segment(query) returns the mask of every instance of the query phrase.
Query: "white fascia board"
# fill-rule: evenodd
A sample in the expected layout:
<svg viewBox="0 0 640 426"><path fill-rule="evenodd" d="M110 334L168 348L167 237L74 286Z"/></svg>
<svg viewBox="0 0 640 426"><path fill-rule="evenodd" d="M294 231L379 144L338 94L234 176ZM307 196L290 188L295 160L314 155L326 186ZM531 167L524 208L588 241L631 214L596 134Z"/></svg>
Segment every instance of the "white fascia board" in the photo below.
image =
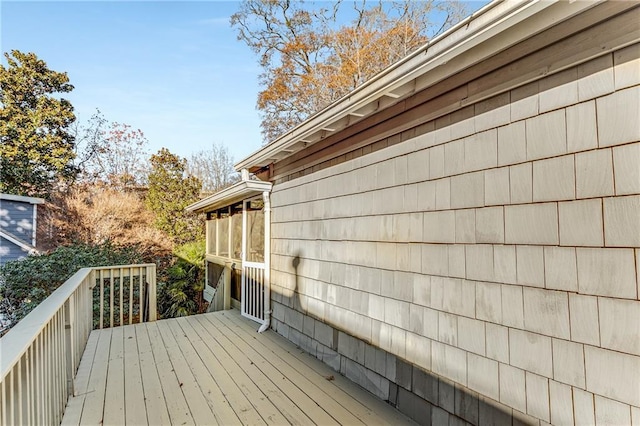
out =
<svg viewBox="0 0 640 426"><path fill-rule="evenodd" d="M13 201L23 202L33 204L42 204L44 203L44 199L40 198L23 196L19 196L17 195L0 193L0 200L4 200Z"/></svg>
<svg viewBox="0 0 640 426"><path fill-rule="evenodd" d="M218 209L224 207L265 192L270 192L272 187L272 183L263 181L251 180L247 181L241 181L212 195L201 200L186 207L187 211L199 213Z"/></svg>
<svg viewBox="0 0 640 426"><path fill-rule="evenodd" d="M10 233L6 231L0 229L0 237L5 239L9 241L27 251L31 254L35 253L36 254L38 253L35 247L23 241L17 237Z"/></svg>
<svg viewBox="0 0 640 426"><path fill-rule="evenodd" d="M432 84L436 84L443 79L479 62L558 23L594 6L597 2L534 1L530 2L496 0L427 44L406 58L382 71L369 81L349 94L325 108L268 145L258 150L235 165L236 170L258 166L264 166L268 160L292 145L336 121L378 99L399 86L428 73L432 73ZM530 24L524 25L517 38L500 37L500 33L532 18L536 18ZM464 55L464 61L457 61L453 67L450 63L453 59ZM473 50L479 45L490 40L490 44L481 49Z"/></svg>

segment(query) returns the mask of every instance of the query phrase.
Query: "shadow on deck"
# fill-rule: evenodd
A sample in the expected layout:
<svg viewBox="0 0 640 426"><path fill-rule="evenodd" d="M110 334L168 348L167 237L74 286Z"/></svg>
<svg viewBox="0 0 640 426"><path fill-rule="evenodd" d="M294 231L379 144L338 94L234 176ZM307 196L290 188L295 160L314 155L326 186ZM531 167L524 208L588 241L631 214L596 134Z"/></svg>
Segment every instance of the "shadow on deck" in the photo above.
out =
<svg viewBox="0 0 640 426"><path fill-rule="evenodd" d="M256 324L240 316L238 310L233 310L92 331L78 371L75 386L77 395L69 399L62 424L203 424L412 424L411 420L389 405L298 348L274 332L256 333Z"/></svg>

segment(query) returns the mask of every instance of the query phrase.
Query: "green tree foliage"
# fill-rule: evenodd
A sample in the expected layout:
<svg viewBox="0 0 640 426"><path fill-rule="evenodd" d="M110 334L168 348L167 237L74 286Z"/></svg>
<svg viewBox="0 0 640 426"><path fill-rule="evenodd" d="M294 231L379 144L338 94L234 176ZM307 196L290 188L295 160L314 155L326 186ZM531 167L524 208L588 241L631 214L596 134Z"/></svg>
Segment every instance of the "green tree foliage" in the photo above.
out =
<svg viewBox="0 0 640 426"><path fill-rule="evenodd" d="M74 153L74 138L69 128L76 119L70 101L55 95L70 92L75 88L70 84L67 74L50 70L44 61L39 59L34 53L23 53L16 50L4 54L8 66L0 65L0 192L31 196L47 196L55 183L61 180L69 180L76 176L77 170L73 165Z"/></svg>
<svg viewBox="0 0 640 426"><path fill-rule="evenodd" d="M117 248L108 242L100 245L91 245L79 244L61 247L47 254L28 257L17 261L8 262L0 268L0 314L13 325L25 316L62 284L81 268L86 267L144 263L142 256L135 247L123 248Z"/></svg>
<svg viewBox="0 0 640 426"><path fill-rule="evenodd" d="M238 39L245 42L258 56L263 72L260 77L264 89L258 95L257 105L263 116L262 128L265 141L270 141L367 81L378 72L416 50L432 37L440 33L466 16L465 4L458 1L429 0L425 1L401 0L388 2L365 0L350 2L309 2L285 0L242 0L238 12L231 17L231 24L238 30Z"/></svg>
<svg viewBox="0 0 640 426"><path fill-rule="evenodd" d="M170 152L167 148L162 148L158 153L150 156L151 170L148 176L148 192L146 198L147 207L155 214L155 226L172 237L178 244L196 241L202 239L204 232L204 224L197 216L186 211L185 208L199 199L200 190L202 185L199 179L185 173L186 165L186 160Z"/></svg>
<svg viewBox="0 0 640 426"><path fill-rule="evenodd" d="M204 288L205 270L204 272L205 242L203 240L185 244L175 249L176 262L168 268L165 279L158 283L158 310L162 318L166 318L191 315L199 313L202 309L202 292Z"/></svg>

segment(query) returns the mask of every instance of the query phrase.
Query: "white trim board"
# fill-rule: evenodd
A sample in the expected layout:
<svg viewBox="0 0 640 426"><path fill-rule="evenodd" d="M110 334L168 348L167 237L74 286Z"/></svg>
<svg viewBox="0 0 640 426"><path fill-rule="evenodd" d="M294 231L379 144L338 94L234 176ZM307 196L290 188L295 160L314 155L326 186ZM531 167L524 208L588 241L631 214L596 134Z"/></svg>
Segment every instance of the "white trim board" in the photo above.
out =
<svg viewBox="0 0 640 426"><path fill-rule="evenodd" d="M6 231L0 229L0 237L1 237L15 244L24 249L29 251L30 254L36 254L38 253L37 249L33 246L23 241L12 234Z"/></svg>
<svg viewBox="0 0 640 426"><path fill-rule="evenodd" d="M41 198L22 196L17 195L0 193L0 200L4 200L22 202L28 203L36 205L38 204L42 204L46 201L45 200Z"/></svg>

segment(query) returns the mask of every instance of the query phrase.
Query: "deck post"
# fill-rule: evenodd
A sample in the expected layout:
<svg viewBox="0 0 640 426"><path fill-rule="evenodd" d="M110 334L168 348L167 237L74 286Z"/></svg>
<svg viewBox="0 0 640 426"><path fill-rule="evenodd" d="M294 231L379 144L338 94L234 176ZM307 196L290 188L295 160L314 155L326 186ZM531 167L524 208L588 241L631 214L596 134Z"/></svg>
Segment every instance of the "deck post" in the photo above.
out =
<svg viewBox="0 0 640 426"><path fill-rule="evenodd" d="M227 310L231 309L231 276L233 272L233 262L230 261L225 263L223 271L224 276L223 287L223 309Z"/></svg>
<svg viewBox="0 0 640 426"><path fill-rule="evenodd" d="M271 216L271 212L270 191L263 191L264 209L264 260L265 264L264 275L264 300L263 304L264 308L264 322L258 330L261 333L265 331L270 327L271 319L271 303L270 305L271 295L270 272L271 264L270 260L271 250L270 242L271 238L270 228Z"/></svg>
<svg viewBox="0 0 640 426"><path fill-rule="evenodd" d="M157 300L156 277L156 265L151 266L147 267L147 280L149 284L148 295L149 310L148 313L148 321L157 321Z"/></svg>
<svg viewBox="0 0 640 426"><path fill-rule="evenodd" d="M74 333L73 324L75 324L75 315L73 310L75 297L72 293L65 303L64 308L65 340L66 373L67 389L67 394L70 396L75 396L74 382L75 350Z"/></svg>

